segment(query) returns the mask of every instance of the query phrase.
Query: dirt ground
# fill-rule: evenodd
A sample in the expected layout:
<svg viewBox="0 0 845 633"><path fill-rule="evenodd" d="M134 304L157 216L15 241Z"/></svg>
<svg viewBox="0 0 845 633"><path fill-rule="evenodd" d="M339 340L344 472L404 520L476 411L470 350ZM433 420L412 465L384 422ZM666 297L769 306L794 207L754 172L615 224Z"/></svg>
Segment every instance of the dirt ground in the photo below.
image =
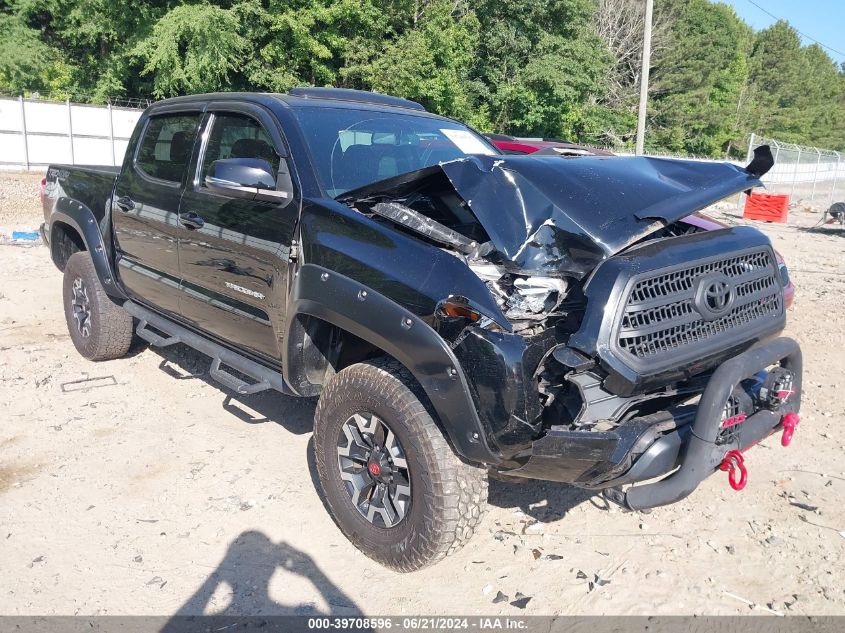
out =
<svg viewBox="0 0 845 633"><path fill-rule="evenodd" d="M77 356L68 337L61 307L61 277L42 246L12 245L0 238L0 509L0 615L97 614L466 614L845 614L845 449L843 389L845 385L845 234L832 229L809 230L819 216L795 210L788 225L760 224L789 263L798 291L787 329L802 342L805 356L805 396L802 421L792 446L784 450L775 436L748 452L749 482L743 493L732 492L723 473L710 478L687 500L645 515L608 509L600 499L563 485L491 483L488 513L471 544L435 567L409 575L395 574L368 560L349 544L326 513L315 485L310 426L316 402L266 394L236 398L209 380L207 359L185 348L154 350L138 347L125 359L95 365ZM0 174L0 234L36 229L41 221L36 191L40 176ZM735 206L728 205L718 214L731 223L742 223ZM500 591L508 600L493 602Z"/></svg>

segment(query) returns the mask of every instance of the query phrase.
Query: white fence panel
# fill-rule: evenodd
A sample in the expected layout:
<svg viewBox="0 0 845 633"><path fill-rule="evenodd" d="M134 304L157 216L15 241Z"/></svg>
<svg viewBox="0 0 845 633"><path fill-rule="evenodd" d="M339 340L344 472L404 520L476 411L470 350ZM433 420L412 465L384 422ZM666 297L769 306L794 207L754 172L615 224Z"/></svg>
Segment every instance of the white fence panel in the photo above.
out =
<svg viewBox="0 0 845 633"><path fill-rule="evenodd" d="M142 109L39 101L35 100L0 98L0 168L41 170L51 163L62 163L84 165L121 165L131 135L141 114Z"/></svg>
<svg viewBox="0 0 845 633"><path fill-rule="evenodd" d="M70 132L68 106L64 104L28 101L24 103L26 115L26 126L28 134L50 133L68 136Z"/></svg>
<svg viewBox="0 0 845 633"><path fill-rule="evenodd" d="M128 141L133 131L142 111L137 109L116 108L112 108L113 131L115 138L120 138Z"/></svg>
<svg viewBox="0 0 845 633"><path fill-rule="evenodd" d="M30 165L40 165L45 166L51 163L65 163L70 164L74 163L70 145L70 138L66 136L49 136L41 134L36 134L27 132L27 149Z"/></svg>
<svg viewBox="0 0 845 633"><path fill-rule="evenodd" d="M17 132L22 129L22 120L21 116L22 112L20 101L16 99L0 99L0 129L5 130L9 130Z"/></svg>
<svg viewBox="0 0 845 633"><path fill-rule="evenodd" d="M23 137L20 133L10 133L0 131L0 166L6 164L16 165L18 164L23 165L25 152Z"/></svg>
<svg viewBox="0 0 845 633"><path fill-rule="evenodd" d="M112 147L110 139L94 138L84 138L74 137L74 163L80 165L112 165L111 155ZM119 157L123 157L123 152L121 152Z"/></svg>
<svg viewBox="0 0 845 633"><path fill-rule="evenodd" d="M95 106L71 105L71 109L74 135L79 135L102 136L108 134L108 129L104 127L104 118L107 122L107 111L104 116L102 107Z"/></svg>

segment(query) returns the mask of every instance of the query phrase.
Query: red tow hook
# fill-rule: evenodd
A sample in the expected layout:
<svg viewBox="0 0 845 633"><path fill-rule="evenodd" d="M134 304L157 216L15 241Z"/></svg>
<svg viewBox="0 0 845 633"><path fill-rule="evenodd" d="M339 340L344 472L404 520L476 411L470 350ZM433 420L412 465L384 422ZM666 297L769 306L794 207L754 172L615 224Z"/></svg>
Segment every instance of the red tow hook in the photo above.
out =
<svg viewBox="0 0 845 633"><path fill-rule="evenodd" d="M738 450L730 450L725 455L720 466L720 471L728 471L729 475L729 483L732 489L736 491L741 491L747 485L747 470L744 464L744 459L742 453ZM739 473L739 478L737 481L737 470Z"/></svg>
<svg viewBox="0 0 845 633"><path fill-rule="evenodd" d="M787 447L791 442L796 428L800 421L800 417L797 413L791 412L783 416L781 423L783 427L783 433L781 439L781 443L783 447Z"/></svg>

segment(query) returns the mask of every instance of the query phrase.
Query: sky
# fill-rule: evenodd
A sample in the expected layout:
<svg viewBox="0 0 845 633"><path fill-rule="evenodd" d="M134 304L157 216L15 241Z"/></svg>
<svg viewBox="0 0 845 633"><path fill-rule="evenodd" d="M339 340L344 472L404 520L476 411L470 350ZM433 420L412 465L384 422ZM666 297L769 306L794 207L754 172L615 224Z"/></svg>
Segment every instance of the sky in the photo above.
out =
<svg viewBox="0 0 845 633"><path fill-rule="evenodd" d="M845 0L754 0L755 3L773 15L786 20L795 28L804 34L839 52L825 48L826 52L837 62L845 62ZM735 8L737 14L756 30L764 29L774 23L776 19L768 15L749 0L718 0ZM810 44L814 42L807 37L802 37L803 44Z"/></svg>

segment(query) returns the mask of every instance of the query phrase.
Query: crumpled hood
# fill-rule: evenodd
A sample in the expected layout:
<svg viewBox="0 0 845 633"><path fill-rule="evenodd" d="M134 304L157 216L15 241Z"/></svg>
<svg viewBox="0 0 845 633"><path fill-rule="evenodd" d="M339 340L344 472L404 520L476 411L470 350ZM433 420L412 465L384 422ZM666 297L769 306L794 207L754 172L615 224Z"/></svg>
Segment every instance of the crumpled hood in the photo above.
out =
<svg viewBox="0 0 845 633"><path fill-rule="evenodd" d="M640 157L583 157L568 159L555 156L477 156L444 163L375 183L339 196L340 202L387 196L402 197L431 185L444 177L481 223L499 255L515 269L537 274L585 276L601 261L625 248L665 224L671 223L737 192L761 185L760 180L742 168L726 163Z"/></svg>

